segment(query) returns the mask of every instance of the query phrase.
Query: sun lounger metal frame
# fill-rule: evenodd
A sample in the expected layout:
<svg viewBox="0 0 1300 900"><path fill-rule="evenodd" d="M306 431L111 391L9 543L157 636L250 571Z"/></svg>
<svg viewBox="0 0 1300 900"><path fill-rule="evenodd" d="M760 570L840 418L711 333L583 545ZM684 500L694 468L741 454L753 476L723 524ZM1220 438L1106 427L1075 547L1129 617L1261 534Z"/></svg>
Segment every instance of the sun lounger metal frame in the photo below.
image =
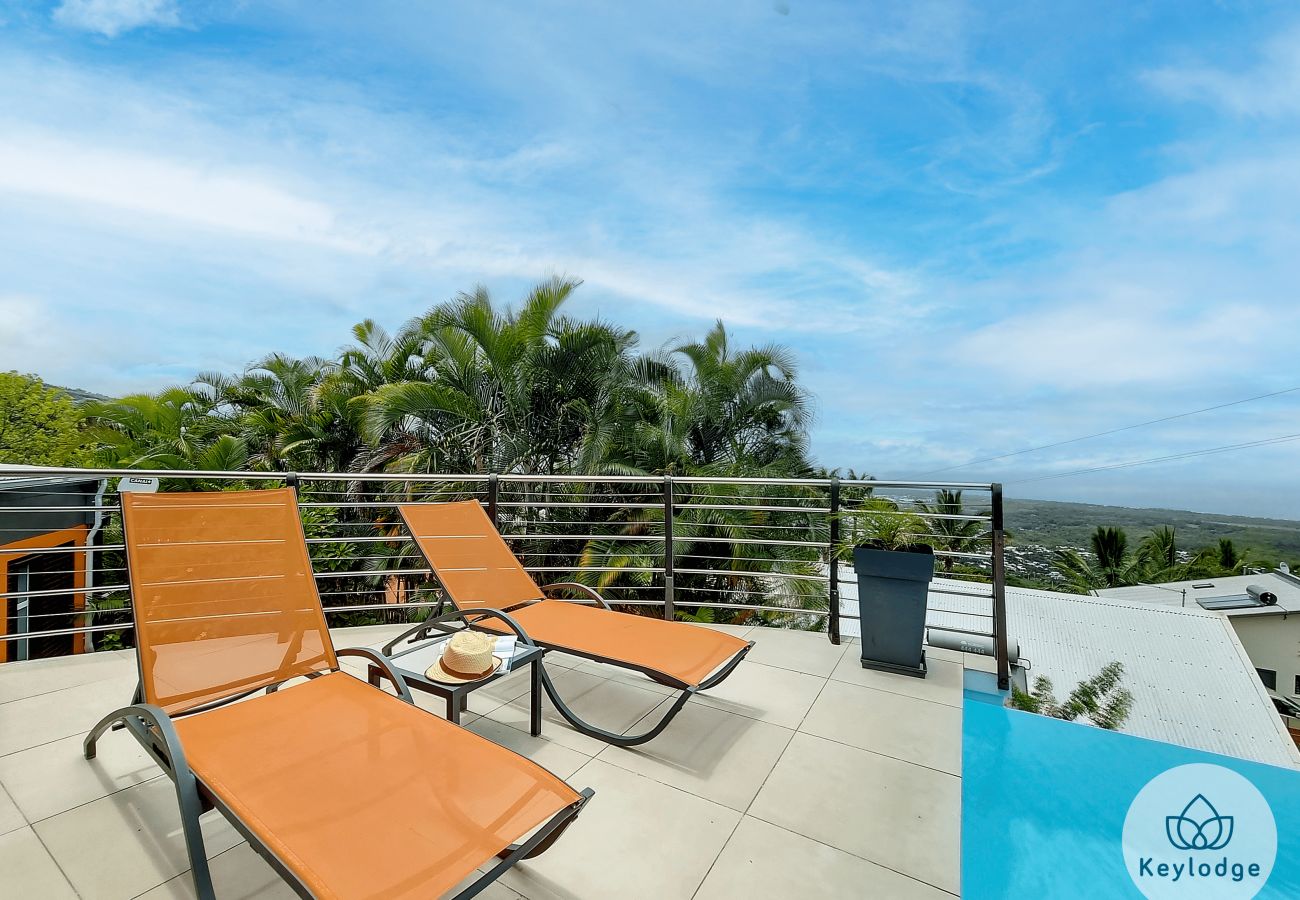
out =
<svg viewBox="0 0 1300 900"><path fill-rule="evenodd" d="M285 681L240 693L172 716L156 705L143 702L143 667L137 651L137 670L140 677L132 704L103 716L83 741L83 755L88 761L96 758L98 741L109 730L127 730L160 766L174 784L197 900L216 900L199 816L216 808L301 898L315 897L307 886L189 767L173 720L203 713L265 691L268 695L278 690ZM519 861L537 856L548 849L575 819L595 792L590 788L580 790L578 799L557 812L524 841L510 845L497 854L500 862L453 896L453 900L467 900L478 895ZM415 706L410 689L385 654L364 647L335 649L335 657L357 656L380 668L402 701ZM305 675L309 678L340 672L342 667L332 667ZM487 615L496 610L481 610Z"/></svg>
<svg viewBox="0 0 1300 900"><path fill-rule="evenodd" d="M556 643L535 639L508 615L519 605L503 611L490 607L481 607L442 613L436 607L428 618L387 643L382 650L385 655L390 654L398 643L405 641L413 642L429 636L434 632L448 630L445 623L460 619L469 627L475 627L477 621L473 617L489 615L503 619L519 638L547 649L638 672L662 685L676 689L680 692L672 704L653 726L637 735L619 734L602 729L584 720L568 706L550 678L544 658L540 664L544 690L558 712L573 728L581 733L616 746L629 747L646 743L660 735L697 692L715 687L725 681L754 646L752 640L699 684L692 685L657 670L610 657L584 652ZM592 587L575 582L556 582L540 588L544 598L553 598L551 593L562 590L575 590L585 595L590 602L566 601L594 605L614 613L611 605ZM426 561L436 574L437 568L426 555ZM424 550L416 539L416 546L424 556ZM455 605L455 600L448 595L447 599Z"/></svg>

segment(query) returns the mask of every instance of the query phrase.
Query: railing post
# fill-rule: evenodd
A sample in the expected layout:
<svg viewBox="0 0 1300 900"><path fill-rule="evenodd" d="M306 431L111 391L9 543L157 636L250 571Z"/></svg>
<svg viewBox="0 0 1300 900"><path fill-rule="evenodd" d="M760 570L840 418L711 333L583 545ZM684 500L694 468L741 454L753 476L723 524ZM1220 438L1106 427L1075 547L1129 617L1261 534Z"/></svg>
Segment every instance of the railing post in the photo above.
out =
<svg viewBox="0 0 1300 900"><path fill-rule="evenodd" d="M829 535L830 551L828 555L829 569L829 616L828 631L831 643L838 646L841 642L840 604L838 564L838 546L840 539L840 482L838 476L832 476L829 488Z"/></svg>
<svg viewBox="0 0 1300 900"><path fill-rule="evenodd" d="M664 619L675 620L674 558L675 554L673 530L674 510L674 502L673 481L671 476L665 475L663 479L664 513Z"/></svg>
<svg viewBox="0 0 1300 900"><path fill-rule="evenodd" d="M499 528L498 515L499 479L497 473L489 473L487 485L487 512L494 528Z"/></svg>
<svg viewBox="0 0 1300 900"><path fill-rule="evenodd" d="M993 624L998 684L999 690L1010 690L1010 674L1005 593L1005 569L1004 564L1005 534L1003 500L1003 489L1001 483L991 484L992 505L992 562Z"/></svg>

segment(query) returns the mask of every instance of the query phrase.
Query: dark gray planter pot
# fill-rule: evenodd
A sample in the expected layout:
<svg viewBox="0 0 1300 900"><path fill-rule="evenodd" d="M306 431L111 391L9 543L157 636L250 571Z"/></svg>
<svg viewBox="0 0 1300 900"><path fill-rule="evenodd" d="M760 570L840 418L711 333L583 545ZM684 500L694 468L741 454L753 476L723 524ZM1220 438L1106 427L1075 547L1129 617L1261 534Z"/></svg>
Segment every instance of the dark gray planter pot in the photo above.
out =
<svg viewBox="0 0 1300 900"><path fill-rule="evenodd" d="M934 557L931 547L921 546L905 550L883 550L861 545L854 549L854 566L858 582L858 598L861 632L861 663L862 667L925 678L924 634L929 585L934 573Z"/></svg>

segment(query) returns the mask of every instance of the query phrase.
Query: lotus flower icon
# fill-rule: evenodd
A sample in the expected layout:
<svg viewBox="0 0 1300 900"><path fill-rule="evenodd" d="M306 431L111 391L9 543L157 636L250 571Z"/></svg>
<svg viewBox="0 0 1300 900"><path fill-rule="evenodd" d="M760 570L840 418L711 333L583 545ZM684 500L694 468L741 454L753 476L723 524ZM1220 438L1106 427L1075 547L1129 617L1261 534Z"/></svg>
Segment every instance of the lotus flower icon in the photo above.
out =
<svg viewBox="0 0 1300 900"><path fill-rule="evenodd" d="M1197 794L1187 805L1179 815L1166 817L1166 833L1171 844L1179 850L1218 850L1227 846L1233 835L1233 817L1220 815L1204 795Z"/></svg>

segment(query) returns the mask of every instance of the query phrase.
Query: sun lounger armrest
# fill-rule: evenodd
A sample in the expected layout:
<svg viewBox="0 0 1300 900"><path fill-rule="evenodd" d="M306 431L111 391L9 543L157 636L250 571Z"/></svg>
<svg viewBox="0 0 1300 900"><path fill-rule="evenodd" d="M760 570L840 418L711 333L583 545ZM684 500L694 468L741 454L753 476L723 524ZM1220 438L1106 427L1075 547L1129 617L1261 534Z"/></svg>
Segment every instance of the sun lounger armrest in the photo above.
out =
<svg viewBox="0 0 1300 900"><path fill-rule="evenodd" d="M534 642L510 616L497 608L480 608L458 609L439 615L433 615L402 633L384 645L382 652L385 656L390 655L397 645L408 638L412 641L419 640L432 630L441 630L448 633L455 629L437 628L442 623L455 620L464 620L467 624L473 624L468 621L469 616L490 617L502 620L515 634L522 643L528 646L535 646Z"/></svg>
<svg viewBox="0 0 1300 900"><path fill-rule="evenodd" d="M337 649L336 656L358 656L366 659L383 670L385 675L393 684L400 698L410 704L414 705L414 700L408 686L386 655L365 647Z"/></svg>
<svg viewBox="0 0 1300 900"><path fill-rule="evenodd" d="M557 589L574 590L585 595L607 610L612 609L609 603L597 592L589 586L575 582L559 582L544 586L542 590L549 597L552 591Z"/></svg>
<svg viewBox="0 0 1300 900"><path fill-rule="evenodd" d="M165 767L173 782L181 814L183 834L190 863L195 892L199 900L215 900L199 817L204 812L195 777L190 769L172 720L164 710L152 704L138 703L117 710L104 717L88 734L83 744L83 754L88 761L96 758L98 739L116 723L123 722L136 739Z"/></svg>

